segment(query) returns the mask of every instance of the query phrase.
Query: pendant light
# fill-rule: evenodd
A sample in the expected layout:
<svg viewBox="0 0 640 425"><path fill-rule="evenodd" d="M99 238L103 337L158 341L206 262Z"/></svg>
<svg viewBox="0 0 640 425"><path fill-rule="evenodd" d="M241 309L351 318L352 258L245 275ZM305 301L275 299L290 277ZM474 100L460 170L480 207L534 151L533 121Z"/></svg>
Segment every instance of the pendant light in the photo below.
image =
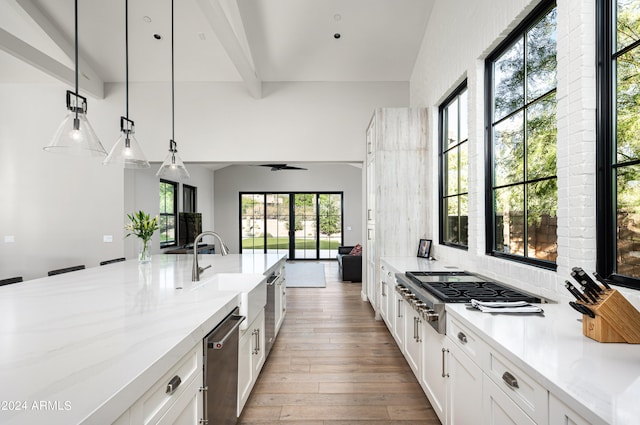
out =
<svg viewBox="0 0 640 425"><path fill-rule="evenodd" d="M112 148L109 154L102 164L107 165L119 165L125 168L136 169L150 168L150 164L146 159L138 142L135 137L135 126L134 121L129 119L129 60L128 37L128 0L125 0L125 54L126 58L125 62L126 74L125 88L126 108L126 117L120 117L120 124L121 134Z"/></svg>
<svg viewBox="0 0 640 425"><path fill-rule="evenodd" d="M175 179L186 179L190 178L190 175L178 154L177 147L175 140L175 100L174 102L175 92L174 63L174 1L171 0L171 87L172 109L172 137L169 142L169 152L157 173L156 176L161 177Z"/></svg>
<svg viewBox="0 0 640 425"><path fill-rule="evenodd" d="M84 156L104 156L107 154L105 150L86 117L87 107L87 99L79 94L78 61L78 1L75 0L75 92L68 90L66 92L66 105L69 112L59 127L50 143L42 149L48 152L64 153L68 154Z"/></svg>

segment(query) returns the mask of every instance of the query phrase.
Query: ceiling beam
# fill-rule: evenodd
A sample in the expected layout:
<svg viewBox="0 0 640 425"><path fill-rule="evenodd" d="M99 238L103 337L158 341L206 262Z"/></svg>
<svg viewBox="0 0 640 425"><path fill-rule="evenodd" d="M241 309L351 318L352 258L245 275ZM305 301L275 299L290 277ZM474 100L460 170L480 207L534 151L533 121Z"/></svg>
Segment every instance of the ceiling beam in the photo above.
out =
<svg viewBox="0 0 640 425"><path fill-rule="evenodd" d="M75 60L75 45L67 39L55 24L46 16L42 12L31 0L16 0L16 2L43 31L62 51L73 63ZM93 91L102 93L98 96L99 100L104 98L104 79L96 72L92 68L86 61L79 57L78 61L81 72L79 76L80 80L80 86L85 87L89 83L93 86L101 85L103 87L98 90ZM96 94L87 90L87 92L96 97Z"/></svg>
<svg viewBox="0 0 640 425"><path fill-rule="evenodd" d="M240 42L219 0L197 0L198 5L206 18L221 44L227 53L232 62L240 74L247 88L252 96L257 99L262 98L262 81L258 76L251 59L246 56L251 54L244 51Z"/></svg>
<svg viewBox="0 0 640 425"><path fill-rule="evenodd" d="M0 49L46 73L52 77L72 86L75 86L75 71L28 44L0 27ZM80 75L81 82L80 87L82 90L94 97L100 99L104 99L104 84L100 81L89 80Z"/></svg>

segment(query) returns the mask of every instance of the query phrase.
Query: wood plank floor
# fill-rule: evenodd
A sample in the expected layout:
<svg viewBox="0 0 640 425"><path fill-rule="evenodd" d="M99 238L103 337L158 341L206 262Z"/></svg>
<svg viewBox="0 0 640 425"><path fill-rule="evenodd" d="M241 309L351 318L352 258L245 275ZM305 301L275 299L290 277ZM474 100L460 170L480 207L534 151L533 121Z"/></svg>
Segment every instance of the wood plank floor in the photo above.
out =
<svg viewBox="0 0 640 425"><path fill-rule="evenodd" d="M239 420L239 425L275 425L279 424L322 425L440 425L439 421L400 351L382 321L376 321L371 306L360 299L361 283L339 282L337 263L326 261L324 263L327 288L287 288L287 313L278 337Z"/></svg>

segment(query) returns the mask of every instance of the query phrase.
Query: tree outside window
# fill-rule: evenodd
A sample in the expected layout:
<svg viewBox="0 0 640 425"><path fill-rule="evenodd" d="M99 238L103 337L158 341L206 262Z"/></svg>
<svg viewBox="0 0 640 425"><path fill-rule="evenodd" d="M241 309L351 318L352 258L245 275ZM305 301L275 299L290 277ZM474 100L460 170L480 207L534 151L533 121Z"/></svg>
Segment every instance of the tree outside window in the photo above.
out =
<svg viewBox="0 0 640 425"><path fill-rule="evenodd" d="M531 15L508 39L504 46L499 47L487 60L487 71L490 83L487 87L487 95L491 102L488 142L490 146L491 158L487 174L488 194L487 204L489 217L487 231L488 253L549 268L554 268L557 255L557 198L556 153L557 133L556 114L556 3L547 2Z"/></svg>
<svg viewBox="0 0 640 425"><path fill-rule="evenodd" d="M604 171L599 177L598 204L606 207L598 209L599 220L598 231L598 269L601 275L610 277L615 283L636 288L640 288L640 0L600 0L598 4L601 23L599 62L603 65L598 76L603 101L599 106L600 119L598 133L600 149L598 155L598 163Z"/></svg>

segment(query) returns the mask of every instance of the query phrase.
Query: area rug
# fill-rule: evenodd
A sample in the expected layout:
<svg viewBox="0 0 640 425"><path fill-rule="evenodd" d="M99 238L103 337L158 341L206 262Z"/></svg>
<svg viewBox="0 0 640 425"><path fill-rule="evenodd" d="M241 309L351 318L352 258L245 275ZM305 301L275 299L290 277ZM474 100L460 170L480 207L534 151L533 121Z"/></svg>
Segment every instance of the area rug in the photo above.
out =
<svg viewBox="0 0 640 425"><path fill-rule="evenodd" d="M296 262L294 263L286 262L286 287L325 287L326 285L324 269L324 265L319 263L307 262Z"/></svg>

